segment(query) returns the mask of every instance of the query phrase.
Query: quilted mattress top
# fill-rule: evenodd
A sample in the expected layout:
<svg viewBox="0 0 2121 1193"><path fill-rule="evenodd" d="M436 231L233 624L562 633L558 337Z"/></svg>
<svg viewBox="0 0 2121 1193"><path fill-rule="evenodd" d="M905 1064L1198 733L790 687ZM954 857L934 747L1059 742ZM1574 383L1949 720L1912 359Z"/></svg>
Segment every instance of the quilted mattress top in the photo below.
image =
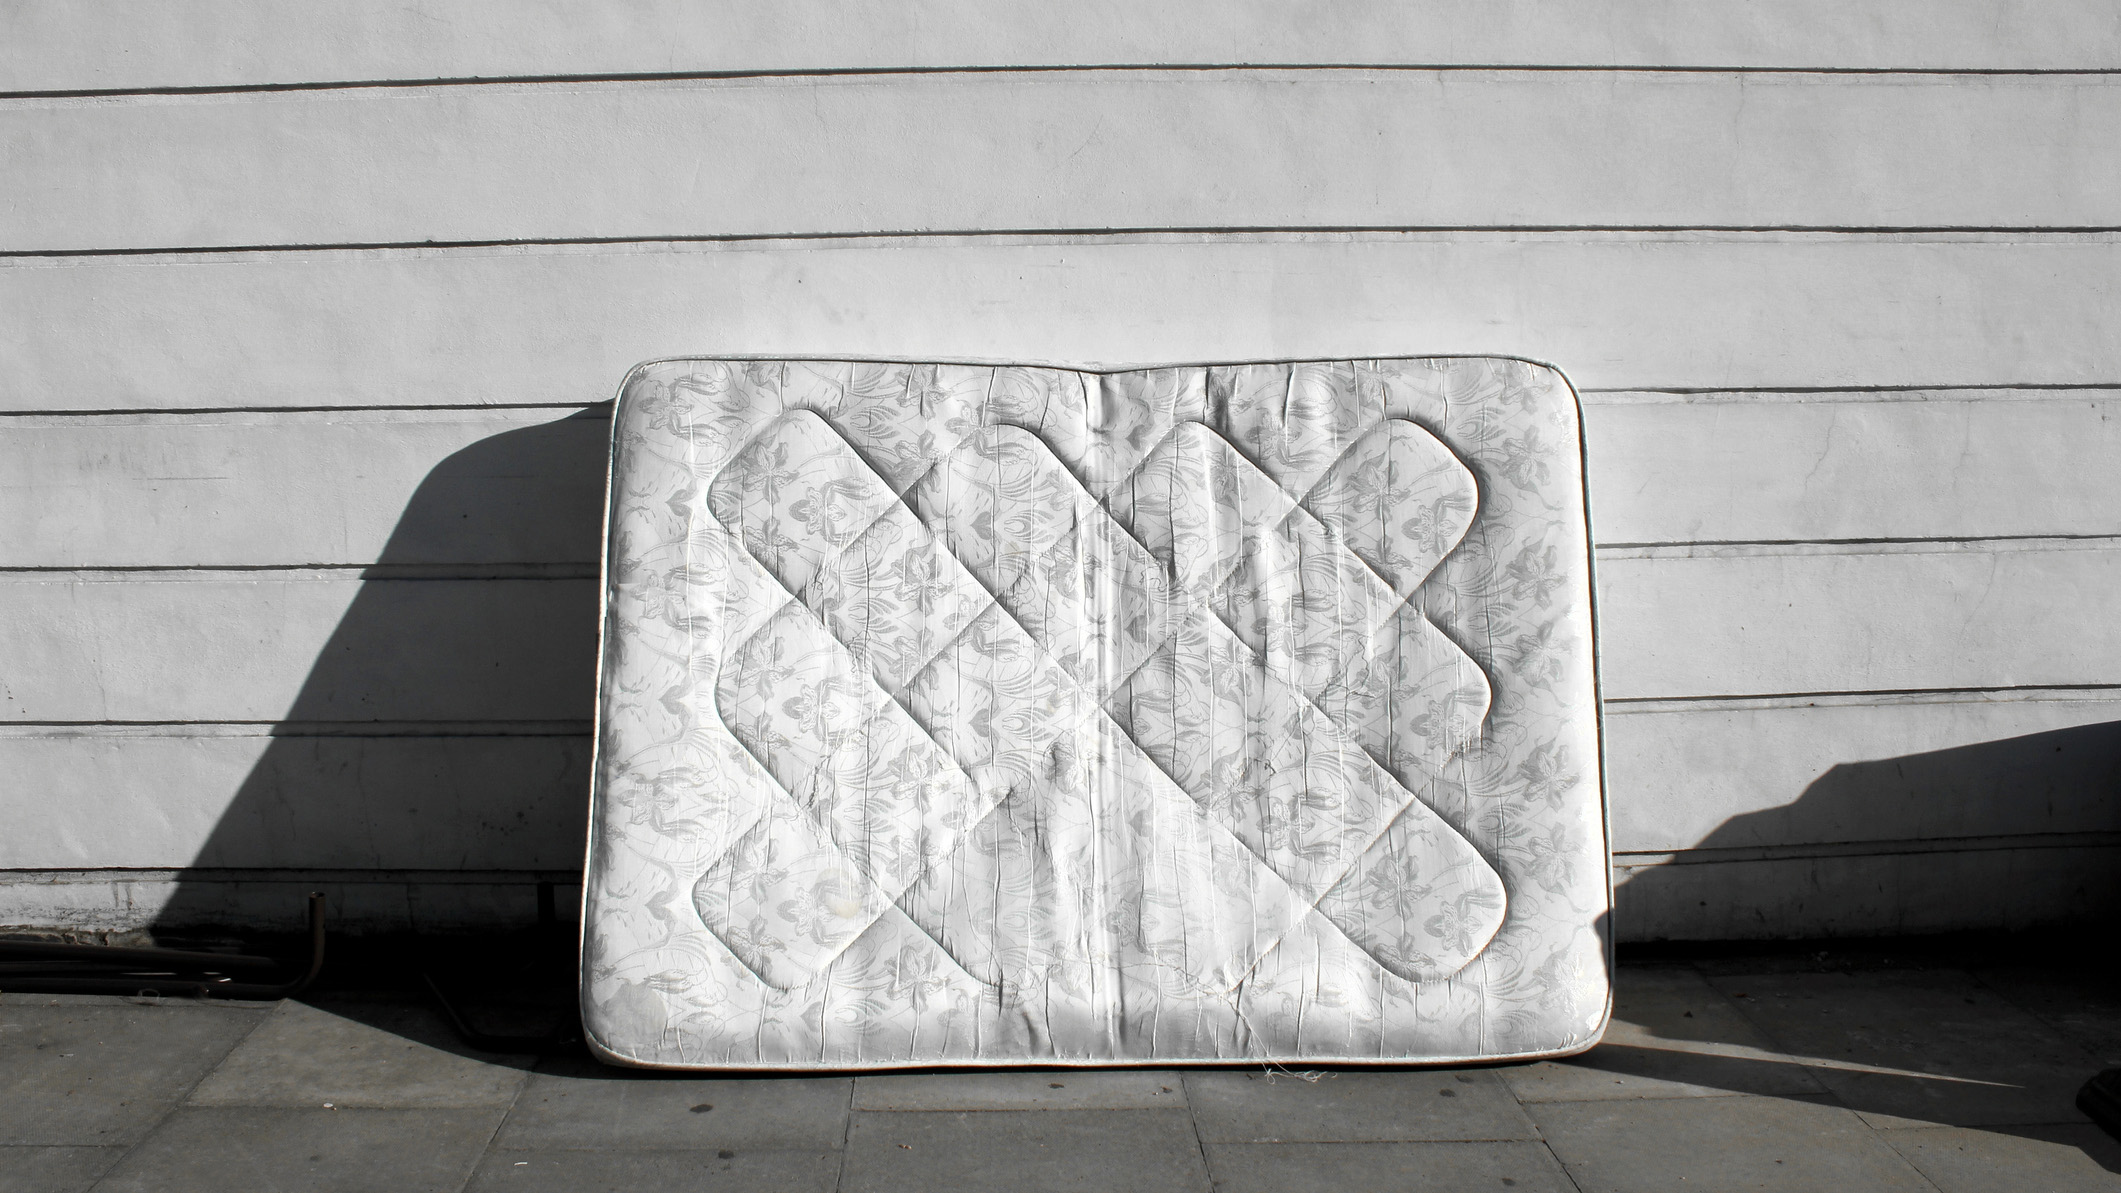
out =
<svg viewBox="0 0 2121 1193"><path fill-rule="evenodd" d="M634 369L616 405L583 975L584 1026L599 1053L620 1063L697 1068L1225 1061L1450 1061L1566 1053L1594 1042L1606 1017L1608 891L1580 434L1573 394L1555 371L1513 359L1432 358L1093 371L1021 366L684 359Z"/></svg>

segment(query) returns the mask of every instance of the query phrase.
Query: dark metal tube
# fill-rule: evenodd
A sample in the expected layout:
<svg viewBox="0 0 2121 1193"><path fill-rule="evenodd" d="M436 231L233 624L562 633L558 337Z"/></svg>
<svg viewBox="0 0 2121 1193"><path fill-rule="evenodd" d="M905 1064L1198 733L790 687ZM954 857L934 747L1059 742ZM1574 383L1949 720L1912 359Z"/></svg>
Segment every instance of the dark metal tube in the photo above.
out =
<svg viewBox="0 0 2121 1193"><path fill-rule="evenodd" d="M307 988L322 970L325 952L325 895L314 891L308 896L309 962L306 971L287 983L273 984L216 979L185 973L164 974L165 969L198 971L225 968L231 959L220 955L179 950L112 948L84 945L54 946L68 950L64 955L48 958L56 964L39 975L0 976L0 989L24 993L78 993L212 997L265 1001L287 998ZM128 976L85 976L114 968L158 971ZM247 962L262 961L268 967L274 963L257 958L236 958Z"/></svg>
<svg viewBox="0 0 2121 1193"><path fill-rule="evenodd" d="M278 968L270 958L148 947L109 946L38 941L0 939L0 959L83 961L104 965L222 970Z"/></svg>

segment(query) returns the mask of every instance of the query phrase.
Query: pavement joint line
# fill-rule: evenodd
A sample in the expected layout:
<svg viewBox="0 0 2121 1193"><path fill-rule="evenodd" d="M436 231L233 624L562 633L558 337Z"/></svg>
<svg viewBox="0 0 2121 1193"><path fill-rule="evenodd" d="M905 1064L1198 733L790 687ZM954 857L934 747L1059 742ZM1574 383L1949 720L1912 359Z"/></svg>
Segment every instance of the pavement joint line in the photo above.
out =
<svg viewBox="0 0 2121 1193"><path fill-rule="evenodd" d="M833 1189L837 1193L845 1188L847 1162L852 1142L851 1135L860 1080L857 1076L847 1082L847 1101L843 1112L842 1135Z"/></svg>
<svg viewBox="0 0 2121 1193"><path fill-rule="evenodd" d="M1906 1175L1911 1188L1936 1189L1938 1185L1917 1165L1915 1152L1900 1150L1914 1141L1911 1131L1951 1131L1998 1136L2028 1135L2026 1129L2083 1128L2086 1124L2076 1118L2036 1115L2026 1121L2009 1117L2008 1108L2022 1095L2045 1089L2043 1080L2000 1081L1950 1072L1928 1072L1779 1051L1785 1034L1769 1030L1770 1021L1796 1031L1810 1030L1799 1024L1794 1028L1772 1008L1730 994L1732 977L1771 976L1796 983L1795 993L1804 993L1806 981L1816 984L1808 989L1823 996L1853 978L1859 987L1869 985L1870 997L1908 982L1934 982L1939 989L1954 987L1963 982L1977 987L2002 1006L2022 1013L2040 1034L2053 1038L2066 1054L2060 1057L2064 1069L2080 1060L2088 1070L2097 1067L2097 1047L2088 1041L2081 1026L2068 1028L2050 1018L2058 1006L2045 984L2014 979L2014 970L2002 965L1922 964L1912 970L1889 963L1881 968L1857 960L1854 964L1785 966L1764 958L1762 968L1728 972L1728 965L1696 960L1677 966L1700 980L1702 999L1718 1001L1763 1042L1759 1045L1685 1039L1683 1033L1668 1041L1649 1028L1650 1041L1680 1045L1653 1051L1754 1063L1765 1062L1822 1071L1836 1071L1906 1081L1954 1083L1943 1088L1986 1087L2000 1091L2006 1113L1992 1117L1979 1102L1980 1114L1948 1114L1931 1123L1931 1115L1883 1108L1866 1097L1828 1090L1813 1094L1755 1093L1719 1084L1723 1095L1712 1100L1726 1103L1731 1096L1743 1102L1803 1102L1853 1118L1865 1128L1853 1135L1865 1141L1863 1147L1886 1147L1894 1156L1888 1161L1882 1154L1872 1159ZM196 1061L197 1069L171 1085L170 1099L132 1142L97 1149L112 1158L102 1171L107 1174L121 1170L150 1141L167 1140L173 1118L194 1107L199 1088L230 1065L231 1058L257 1033L282 1003L251 1006L214 1006L212 1011L244 1015L247 1020L223 1049L210 1050ZM472 1139L463 1140L471 1159L460 1182L446 1187L462 1190L476 1186L486 1168L510 1160L529 1159L538 1151L577 1151L619 1155L689 1151L693 1149L646 1146L591 1146L583 1148L499 1148L498 1144L521 1107L521 1098L530 1085L528 1077L516 1083L479 1147L471 1148ZM1534 1129L1530 1139L1486 1140L1490 1143L1537 1142L1564 1178L1557 1186L1582 1191L1580 1175L1572 1171L1531 1112L1536 1108L1509 1081L1500 1082L1509 1101L1523 1111ZM1183 1069L1175 1073L1201 1171L1212 1187L1220 1187L1215 1166L1205 1147L1204 1129L1197 1116L1191 1078L1226 1070ZM1411 1146L1417 1144L1481 1145L1486 1134L1477 1128L1454 1137L1423 1140L1381 1138L1366 1142L1322 1140L1304 1145L1343 1155L1369 1145ZM861 1175L861 1169L848 1167L853 1122L860 1099L858 1079L846 1082L839 1158L833 1188L850 1188L850 1176ZM122 1016L143 1016L153 1007L136 1000L92 1000L77 1003L52 1000L52 1008L105 1007ZM1080 1122L1095 1121L1096 1115L1121 1108L1084 1108L1041 1110L1039 1115L1056 1114ZM1542 1100L1537 1106L1560 1104L1587 1107L1604 1102L1618 1106L1619 1101L1590 1096L1568 1096ZM1647 1092L1628 1101L1670 1104L1687 1100L1689 1095ZM1172 1136L1159 1153L1174 1160L1183 1154L1183 1136ZM2060 1112L2060 1106L2049 1107L2043 1102L2019 1103L2019 1110ZM1309 1075L1268 1066L1269 1079ZM1020 1107L995 1105L964 1108L1031 1113ZM2056 1144L2076 1149L2080 1142L2073 1135L2055 1137ZM1977 1056L1961 1058L1977 1072L1988 1062ZM1389 1072L1419 1077L1424 1069L1393 1067ZM1654 1005L1644 1023L1653 1025L1662 1022ZM415 1003L419 1000L392 996L385 1001ZM2088 1143L2082 1150L2096 1162L2098 1157ZM1702 1012L1701 1003L1689 1003L1693 1015ZM1446 1068L1425 1071L1441 1074L1453 1071ZM1963 1066L1951 1063L1947 1067L1964 1072ZM790 1072L789 1077L819 1076ZM2042 1014L2035 1006L2045 1006L2050 1014ZM1561 1058L1562 1065L1581 1058ZM153 1174L131 1173L127 1179ZM615 1070L617 1077L636 1076ZM540 1072L541 1066L532 1065L530 1073ZM187 1004L168 1000L180 1009Z"/></svg>
<svg viewBox="0 0 2121 1193"><path fill-rule="evenodd" d="M484 1144L468 1168L462 1181L457 1186L458 1193L468 1189L488 1160L497 1154L496 1144L500 1138L504 1127L513 1116L517 1106L530 1084L530 1077L536 1073L538 1065L534 1062L525 1072L524 1078L516 1084L506 1107L495 1119Z"/></svg>
<svg viewBox="0 0 2121 1193"><path fill-rule="evenodd" d="M1542 1129L1538 1142L1539 1146L1548 1154L1571 1188L1578 1193L1583 1193L1583 1187L1569 1167L1553 1149L1551 1142L1546 1139ZM1521 1099L1519 1103L1522 1109L1523 1105Z"/></svg>
<svg viewBox="0 0 2121 1193"><path fill-rule="evenodd" d="M1205 1149L1205 1144L1195 1108L1195 1099L1190 1086L1190 1073L1181 1070L1179 1074L1180 1092L1202 1170L1212 1191L1218 1182L1213 1168Z"/></svg>
<svg viewBox="0 0 2121 1193"><path fill-rule="evenodd" d="M142 1147L188 1104L199 1086L225 1063L230 1055L262 1027L273 1011L269 1003L261 1012L251 1015L251 1027L230 1042L228 1048L211 1064L198 1073L167 1106L151 1125L132 1142L104 1172L106 1177L124 1164L134 1152ZM168 999L151 1003L136 999L125 999L123 1004L137 1006L167 1006Z"/></svg>

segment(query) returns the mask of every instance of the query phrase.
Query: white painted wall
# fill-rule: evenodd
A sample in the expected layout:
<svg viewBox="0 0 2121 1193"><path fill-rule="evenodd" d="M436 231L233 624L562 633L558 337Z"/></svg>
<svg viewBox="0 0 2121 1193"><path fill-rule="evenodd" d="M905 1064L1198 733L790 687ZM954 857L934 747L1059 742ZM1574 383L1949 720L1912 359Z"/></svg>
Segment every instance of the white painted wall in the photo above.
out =
<svg viewBox="0 0 2121 1193"><path fill-rule="evenodd" d="M416 926L528 918L533 883L577 868L586 777L604 401L629 364L675 353L868 354L1116 363L1494 351L1554 361L1583 389L1601 580L1611 793L1621 938L1815 935L2012 926L2113 908L2121 866L2121 236L2121 10L2091 1L1689 5L1660 0L1190 5L505 2L275 5L249 0L21 0L0 18L0 633L0 923L292 919L298 890L326 886L349 924Z"/></svg>

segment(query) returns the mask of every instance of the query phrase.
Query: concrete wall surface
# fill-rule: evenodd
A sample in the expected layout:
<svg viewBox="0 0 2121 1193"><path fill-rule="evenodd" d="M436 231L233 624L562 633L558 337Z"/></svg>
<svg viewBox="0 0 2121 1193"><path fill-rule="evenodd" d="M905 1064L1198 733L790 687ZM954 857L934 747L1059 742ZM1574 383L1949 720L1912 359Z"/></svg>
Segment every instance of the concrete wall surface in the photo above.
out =
<svg viewBox="0 0 2121 1193"><path fill-rule="evenodd" d="M2109 914L2121 899L2121 8L2091 0L1682 4L1679 0L1134 4L487 0L279 5L250 0L18 0L0 13L0 925L293 924L302 890L325 888L350 927L479 926L528 920L536 882L578 880L587 782L603 456L612 387L641 358L722 352L1106 363L1503 352L1559 364L1583 394L1599 569L1610 800L1620 939L1822 936L2025 926Z"/></svg>

